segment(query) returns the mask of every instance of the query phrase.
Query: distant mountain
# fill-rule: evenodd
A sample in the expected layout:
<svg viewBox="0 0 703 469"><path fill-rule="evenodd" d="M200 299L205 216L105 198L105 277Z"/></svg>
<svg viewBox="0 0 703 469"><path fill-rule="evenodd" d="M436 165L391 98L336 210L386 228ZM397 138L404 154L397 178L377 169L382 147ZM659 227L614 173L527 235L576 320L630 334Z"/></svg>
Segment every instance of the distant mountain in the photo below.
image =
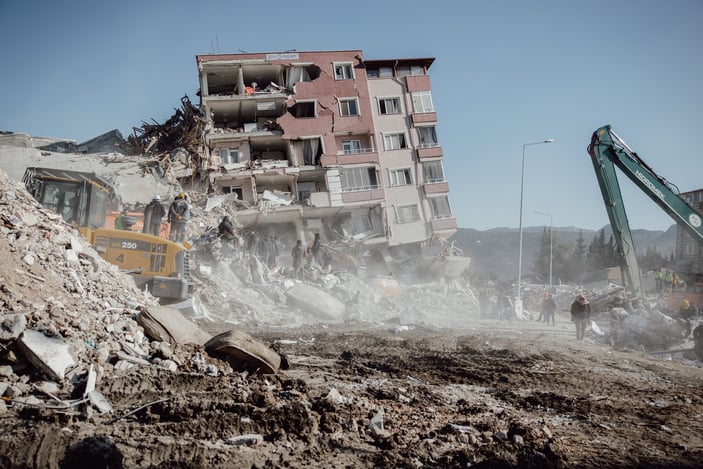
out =
<svg viewBox="0 0 703 469"><path fill-rule="evenodd" d="M495 228L483 231L467 228L459 228L457 232L451 239L463 252L465 256L472 257L469 273L482 273L491 274L501 281L509 281L516 278L519 252L519 230L514 228ZM667 231L631 230L637 254L644 254L650 246L663 256L668 257L674 252L676 236L676 225L672 225ZM532 270L539 252L544 226L523 228L522 275L528 275ZM575 245L580 233L583 233L584 244L588 247L598 232L593 230L582 229L575 227L553 227L554 243L571 246ZM604 228L606 243L610 236L611 230L609 225Z"/></svg>

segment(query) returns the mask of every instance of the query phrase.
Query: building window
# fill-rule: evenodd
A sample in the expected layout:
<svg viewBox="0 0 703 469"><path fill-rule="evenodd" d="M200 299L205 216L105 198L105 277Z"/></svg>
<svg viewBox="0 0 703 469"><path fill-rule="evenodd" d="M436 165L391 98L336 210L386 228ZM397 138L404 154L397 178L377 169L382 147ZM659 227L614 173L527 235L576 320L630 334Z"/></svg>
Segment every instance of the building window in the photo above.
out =
<svg viewBox="0 0 703 469"><path fill-rule="evenodd" d="M413 184L412 183L411 171L410 168L405 168L401 169L388 169L389 181L389 186L397 186Z"/></svg>
<svg viewBox="0 0 703 469"><path fill-rule="evenodd" d="M415 113L423 113L434 112L434 110L430 91L422 91L420 92L413 92L412 95L413 108Z"/></svg>
<svg viewBox="0 0 703 469"><path fill-rule="evenodd" d="M234 193L237 195L237 199L239 200L243 200L243 190L241 186L223 186L222 189L224 194L230 193Z"/></svg>
<svg viewBox="0 0 703 469"><path fill-rule="evenodd" d="M343 153L346 155L353 154L357 154L361 153L361 145L360 140L344 140L342 143Z"/></svg>
<svg viewBox="0 0 703 469"><path fill-rule="evenodd" d="M367 78L391 78L394 76L392 67L380 67L378 68L367 69Z"/></svg>
<svg viewBox="0 0 703 469"><path fill-rule="evenodd" d="M303 139L303 164L308 166L315 165L320 165L320 160L322 155L322 151L319 138L312 138L308 139Z"/></svg>
<svg viewBox="0 0 703 469"><path fill-rule="evenodd" d="M340 171L340 178L343 192L365 191L369 190L378 189L378 181L375 168L369 167L361 167L359 168L345 168Z"/></svg>
<svg viewBox="0 0 703 469"><path fill-rule="evenodd" d="M445 176L443 170L442 161L432 161L423 163L423 170L424 178L426 183L434 183L445 182Z"/></svg>
<svg viewBox="0 0 703 469"><path fill-rule="evenodd" d="M420 147L426 148L429 147L434 147L438 146L438 143L435 126L423 126L417 128Z"/></svg>
<svg viewBox="0 0 703 469"><path fill-rule="evenodd" d="M412 205L398 206L395 207L396 223L401 224L414 222L420 220L419 208L416 203Z"/></svg>
<svg viewBox="0 0 703 469"><path fill-rule="evenodd" d="M230 164L239 162L239 153L238 149L226 148L221 148L219 151L219 155L221 164Z"/></svg>
<svg viewBox="0 0 703 469"><path fill-rule="evenodd" d="M414 75L425 75L424 67L417 65L399 65L396 69L397 76L401 77L405 76Z"/></svg>
<svg viewBox="0 0 703 469"><path fill-rule="evenodd" d="M294 117L299 118L312 118L316 117L316 101L297 101L289 110Z"/></svg>
<svg viewBox="0 0 703 469"><path fill-rule="evenodd" d="M340 116L359 116L359 109L358 102L357 98L344 98L339 100L340 108Z"/></svg>
<svg viewBox="0 0 703 469"><path fill-rule="evenodd" d="M334 66L335 80L346 80L354 78L353 72L353 68L352 63L335 63Z"/></svg>
<svg viewBox="0 0 703 469"><path fill-rule="evenodd" d="M449 201L447 196L441 196L439 197L434 197L428 199L430 203L433 219L439 219L452 218L451 210L449 205Z"/></svg>
<svg viewBox="0 0 703 469"><path fill-rule="evenodd" d="M378 100L379 108L379 112L381 115L396 114L400 114L401 112L400 98L396 97L392 97L390 98L381 98Z"/></svg>
<svg viewBox="0 0 703 469"><path fill-rule="evenodd" d="M384 134L384 146L385 150L391 150L402 149L407 148L406 139L404 133L397 133L395 134Z"/></svg>

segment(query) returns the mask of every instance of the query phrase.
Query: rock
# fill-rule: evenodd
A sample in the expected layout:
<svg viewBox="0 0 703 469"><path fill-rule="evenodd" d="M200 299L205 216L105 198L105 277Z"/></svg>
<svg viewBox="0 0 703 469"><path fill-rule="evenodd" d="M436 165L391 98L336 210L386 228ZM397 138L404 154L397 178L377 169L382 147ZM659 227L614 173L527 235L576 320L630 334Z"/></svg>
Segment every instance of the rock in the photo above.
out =
<svg viewBox="0 0 703 469"><path fill-rule="evenodd" d="M305 284L297 284L286 292L287 301L316 316L329 320L341 320L346 308L344 303L324 290Z"/></svg>
<svg viewBox="0 0 703 469"><path fill-rule="evenodd" d="M13 375L13 371L12 366L8 365L3 365L1 366L0 367L0 376L7 377L9 377Z"/></svg>
<svg viewBox="0 0 703 469"><path fill-rule="evenodd" d="M244 434L231 438L227 440L228 443L234 445L243 445L252 446L261 444L263 441L263 436L259 434Z"/></svg>
<svg viewBox="0 0 703 469"><path fill-rule="evenodd" d="M137 323L142 326L147 335L153 339L162 342L167 342L174 345L191 343L201 345L210 339L210 335L201 329L176 309L164 306L151 306L137 316Z"/></svg>
<svg viewBox="0 0 703 469"><path fill-rule="evenodd" d="M63 379L66 369L76 364L69 351L69 347L67 343L60 339L52 337L48 337L40 332L32 330L25 330L17 341L18 347L28 361L40 371L52 380L59 381Z"/></svg>
<svg viewBox="0 0 703 469"><path fill-rule="evenodd" d="M0 321L0 340L7 341L16 340L26 328L27 322L25 315L21 314L7 314L2 316L2 321Z"/></svg>

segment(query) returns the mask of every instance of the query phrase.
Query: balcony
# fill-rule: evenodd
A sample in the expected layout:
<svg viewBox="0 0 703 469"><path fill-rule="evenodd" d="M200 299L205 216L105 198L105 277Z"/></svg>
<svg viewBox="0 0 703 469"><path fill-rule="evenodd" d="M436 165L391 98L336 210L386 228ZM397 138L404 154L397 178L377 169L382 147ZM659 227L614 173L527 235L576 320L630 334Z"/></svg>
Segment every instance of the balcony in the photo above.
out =
<svg viewBox="0 0 703 469"><path fill-rule="evenodd" d="M321 166L333 166L349 164L359 164L363 163L378 164L380 163L379 154L374 148L367 148L351 151L343 151L339 152L335 155L325 155L321 157Z"/></svg>
<svg viewBox="0 0 703 469"><path fill-rule="evenodd" d="M423 113L415 113L411 115L411 119L413 124L420 124L433 122L437 122L437 112L425 112Z"/></svg>
<svg viewBox="0 0 703 469"><path fill-rule="evenodd" d="M437 181L428 181L427 183L423 184L423 188L425 195L435 194L442 193L449 193L449 188L448 183L444 180Z"/></svg>
<svg viewBox="0 0 703 469"><path fill-rule="evenodd" d="M423 144L417 147L418 159L431 158L443 157L442 147L438 144Z"/></svg>
<svg viewBox="0 0 703 469"><path fill-rule="evenodd" d="M355 188L343 189L342 194L342 201L345 203L366 202L380 200L384 200L384 193L383 189L377 186L369 186L371 187Z"/></svg>
<svg viewBox="0 0 703 469"><path fill-rule="evenodd" d="M432 229L435 233L437 232L450 231L454 232L457 228L457 224L456 219L452 215L448 215L448 216L440 218L436 218L431 221Z"/></svg>

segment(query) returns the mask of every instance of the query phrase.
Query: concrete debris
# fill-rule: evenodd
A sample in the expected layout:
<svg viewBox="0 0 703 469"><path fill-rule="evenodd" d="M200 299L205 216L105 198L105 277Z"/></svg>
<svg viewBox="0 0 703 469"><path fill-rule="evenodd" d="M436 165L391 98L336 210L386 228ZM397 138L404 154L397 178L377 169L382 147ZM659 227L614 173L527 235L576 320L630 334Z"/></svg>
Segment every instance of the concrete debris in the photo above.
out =
<svg viewBox="0 0 703 469"><path fill-rule="evenodd" d="M194 323L186 318L179 310L165 306L151 306L141 311L137 316L137 323L143 327L147 335L155 340L169 343L173 345L182 344L195 344L202 345L209 340L211 336Z"/></svg>
<svg viewBox="0 0 703 469"><path fill-rule="evenodd" d="M298 306L323 319L328 320L337 321L341 319L344 313L346 307L344 303L325 291L309 285L301 284L292 287L286 293L286 297L291 304Z"/></svg>
<svg viewBox="0 0 703 469"><path fill-rule="evenodd" d="M211 355L222 359L228 362L235 371L246 371L251 373L260 372L264 374L275 374L279 369L281 365L281 358L279 354L273 350L265 346L246 333L234 330L231 330L212 337L205 345L205 350Z"/></svg>
<svg viewBox="0 0 703 469"><path fill-rule="evenodd" d="M30 363L52 380L58 381L62 380L67 369L75 365L75 361L69 351L69 345L61 339L52 337L47 337L44 333L32 330L25 330L19 338L17 342L19 349Z"/></svg>

